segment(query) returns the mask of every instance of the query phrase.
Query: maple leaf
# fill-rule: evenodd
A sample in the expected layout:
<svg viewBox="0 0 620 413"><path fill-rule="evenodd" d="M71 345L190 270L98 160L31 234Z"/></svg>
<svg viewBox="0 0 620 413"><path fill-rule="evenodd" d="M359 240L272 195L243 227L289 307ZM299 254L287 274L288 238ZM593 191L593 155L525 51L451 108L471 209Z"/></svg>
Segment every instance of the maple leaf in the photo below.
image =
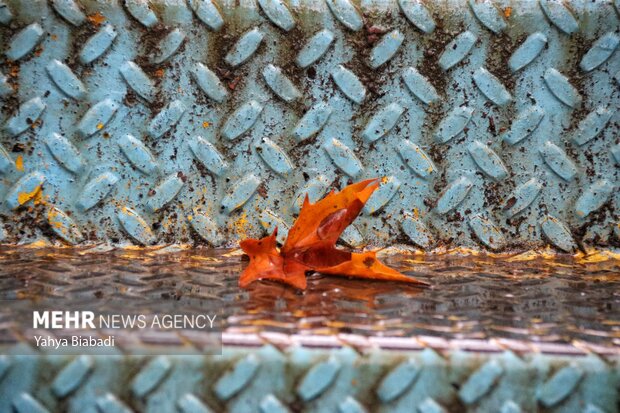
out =
<svg viewBox="0 0 620 413"><path fill-rule="evenodd" d="M271 279L283 282L300 289L306 289L306 273L314 271L324 274L379 280L398 281L421 284L425 283L403 274L385 265L378 260L374 251L355 253L335 248L335 244L344 230L352 223L359 214L367 201L379 185L379 179L370 179L350 185L337 193L331 191L326 197L314 204L310 203L307 194L297 220L289 232L282 249L278 251L276 243L277 227L272 235L259 239L248 239L241 241L240 246L250 259L250 263L240 276L239 284L242 288L259 279Z"/></svg>
<svg viewBox="0 0 620 413"><path fill-rule="evenodd" d="M250 263L243 272L240 277L239 282L239 287L245 287L257 279L272 279L282 281L300 289L305 289L307 284L305 277L297 278L293 278L284 271L284 259L277 250L276 241L277 227L272 234L259 240L253 239L247 239L240 242L241 249L250 257Z"/></svg>

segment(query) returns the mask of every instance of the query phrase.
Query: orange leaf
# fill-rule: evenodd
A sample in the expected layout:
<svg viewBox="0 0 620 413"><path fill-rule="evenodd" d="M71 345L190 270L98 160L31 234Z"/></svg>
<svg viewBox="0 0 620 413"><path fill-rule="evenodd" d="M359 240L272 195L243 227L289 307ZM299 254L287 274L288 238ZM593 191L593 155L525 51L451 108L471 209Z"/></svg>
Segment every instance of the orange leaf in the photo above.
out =
<svg viewBox="0 0 620 413"><path fill-rule="evenodd" d="M422 284L424 283L388 267L377 260L375 252L353 253L335 248L335 244L344 230L354 221L372 194L379 186L379 179L371 179L348 186L338 193L331 192L323 199L314 204L310 203L307 196L296 222L290 230L281 251L276 249L277 228L271 236L259 240L249 239L241 242L241 248L250 256L250 263L241 276L239 284L242 288L257 279L272 279L281 281L304 290L306 286L305 274L309 271L315 271L326 274L380 280L398 281Z"/></svg>
<svg viewBox="0 0 620 413"><path fill-rule="evenodd" d="M379 184L378 179L372 179L350 185L337 194L332 191L324 198L315 204L311 204L306 197L298 218L290 231L282 250L285 253L301 248L320 244L333 246L336 242L345 228L351 224Z"/></svg>
<svg viewBox="0 0 620 413"><path fill-rule="evenodd" d="M276 243L277 227L273 234L259 240L249 239L240 242L240 246L245 253L250 257L250 263L243 272L240 277L239 283L240 287L244 287L248 285L252 282L259 279L270 279L282 281L300 289L306 289L305 270L300 273L290 268L287 275L284 270L284 259L279 253L276 247Z"/></svg>
<svg viewBox="0 0 620 413"><path fill-rule="evenodd" d="M344 261L337 265L329 267L317 268L316 270L321 273L342 276L371 279L376 279L392 281L412 282L419 283L419 281L405 275L385 265L378 260L374 251L362 253L352 253L350 260Z"/></svg>

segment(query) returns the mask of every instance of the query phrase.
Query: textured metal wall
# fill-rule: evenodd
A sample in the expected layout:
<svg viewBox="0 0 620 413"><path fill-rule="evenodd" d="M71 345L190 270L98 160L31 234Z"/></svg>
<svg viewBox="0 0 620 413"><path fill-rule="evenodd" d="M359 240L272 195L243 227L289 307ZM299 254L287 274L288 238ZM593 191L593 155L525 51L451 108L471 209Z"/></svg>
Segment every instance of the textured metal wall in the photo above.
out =
<svg viewBox="0 0 620 413"><path fill-rule="evenodd" d="M620 4L609 1L418 1L293 1L267 0L217 3L207 0L105 0L1 0L0 5L0 74L1 123L0 184L3 241L17 244L47 237L55 242L167 243L200 241L219 246L247 235L258 235L277 223L285 236L305 190L315 199L328 190L365 177L387 177L364 211L365 215L342 237L348 245L410 243L426 249L448 245L490 249L538 247L547 243L567 252L582 244L600 246L619 246L618 192L618 83L620 60L617 54Z"/></svg>
<svg viewBox="0 0 620 413"><path fill-rule="evenodd" d="M57 243L186 243L231 244L239 237L258 235L277 223L284 237L306 190L313 199L350 181L377 176L386 177L362 216L343 238L350 245L407 243L426 248L465 246L486 249L528 249L549 243L565 252L581 246L619 247L620 237L617 190L620 155L618 133L620 13L619 1L372 1L326 0L293 1L129 0L0 0L0 238L7 243L26 243L42 239ZM398 300L385 298L388 311L413 309L379 331L368 325L364 334L297 334L284 328L299 328L280 307L271 310L289 323L256 330L229 316L223 356L0 356L0 412L270 412L303 411L536 412L617 412L619 382L615 282L583 286L583 273L570 273L567 280L522 282L520 292L489 275L455 279L404 306ZM164 262L148 268L166 273L155 278L130 256L133 266L93 272L106 259L79 257L76 264L37 264L37 280L30 280L35 260L5 256L2 292L5 298L72 294L87 299L115 294L127 279L136 279L128 294L163 294L176 278ZM222 281L223 266L210 269L200 260L195 273L180 267L181 281L209 287L200 294L226 289L233 310L253 296L281 305L258 286L243 296L233 287L238 268ZM421 312L429 320L428 336L381 337ZM480 297L492 308L501 301L532 317L525 320L489 311L483 323ZM479 334L500 324L504 335L527 336L531 341ZM343 305L350 299L321 295L318 301L334 300ZM0 319L7 331L14 305ZM314 323L340 329L325 316ZM331 311L314 303L310 293L303 304ZM408 323L417 332L428 327ZM366 307L359 319L370 318Z"/></svg>
<svg viewBox="0 0 620 413"><path fill-rule="evenodd" d="M410 412L431 413L462 412L555 412L614 413L618 411L618 357L602 358L594 354L576 354L569 356L542 354L521 355L509 350L501 352L453 352L448 355L430 348L411 351L368 349L360 352L355 347L313 348L294 346L282 350L272 344L265 344L255 347L232 347L219 357L179 356L138 357L124 356L97 357L89 356L67 357L0 357L0 411L24 413L68 412L73 413L128 413L132 412L165 413L254 412L269 413L292 412Z"/></svg>

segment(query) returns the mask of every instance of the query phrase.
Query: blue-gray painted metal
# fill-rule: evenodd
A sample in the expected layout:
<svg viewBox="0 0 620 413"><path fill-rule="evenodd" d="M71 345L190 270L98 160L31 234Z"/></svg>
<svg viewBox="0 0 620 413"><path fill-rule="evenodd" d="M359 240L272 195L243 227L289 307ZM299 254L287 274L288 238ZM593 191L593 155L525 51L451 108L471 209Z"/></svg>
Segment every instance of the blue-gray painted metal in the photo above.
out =
<svg viewBox="0 0 620 413"><path fill-rule="evenodd" d="M0 379L0 411L55 412L172 412L246 412L250 411L283 412L302 410L309 412L339 411L344 412L465 412L499 411L503 412L564 411L616 412L618 408L619 359L611 354L601 358L593 353L569 355L503 352L475 352L453 351L448 357L428 348L422 351L365 349L359 353L347 347L327 349L293 346L282 349L269 345L258 347L226 347L222 356L173 356L148 358L135 356L77 357L54 356L44 357L12 356L6 362L10 365Z"/></svg>
<svg viewBox="0 0 620 413"><path fill-rule="evenodd" d="M549 244L566 252L580 245L618 246L618 120L620 59L618 53L620 20L616 4L599 2L519 1L368 1L330 0L325 2L264 0L236 5L228 1L204 0L176 1L8 0L0 3L0 31L3 59L0 63L0 168L4 243L26 243L44 238L55 243L105 242L110 244L184 242L201 239L212 245L232 244L241 236L262 234L273 229L261 218L268 209L276 222L291 225L305 190L315 198L352 180L381 176L387 177L353 230L358 245L386 245L401 240L427 250L447 246L525 249ZM51 233L43 215L65 216Z"/></svg>

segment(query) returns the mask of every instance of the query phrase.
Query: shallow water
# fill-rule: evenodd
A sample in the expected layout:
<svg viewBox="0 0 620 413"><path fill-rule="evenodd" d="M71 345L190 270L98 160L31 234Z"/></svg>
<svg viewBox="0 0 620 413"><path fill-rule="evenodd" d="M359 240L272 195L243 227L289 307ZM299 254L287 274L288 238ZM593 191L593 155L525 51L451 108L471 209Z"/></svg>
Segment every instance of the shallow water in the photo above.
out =
<svg viewBox="0 0 620 413"><path fill-rule="evenodd" d="M0 309L0 321L6 326L16 315L28 312L42 302L52 302L65 309L89 305L113 309L152 312L182 308L187 311L218 311L225 320L225 331L251 333L272 332L319 335L345 333L373 336L403 337L420 336L450 339L513 339L531 342L561 343L584 342L618 349L620 345L620 261L563 257L520 261L510 257L468 256L449 254L428 256L412 255L396 255L382 258L389 265L431 284L428 289L401 283L375 282L317 275L310 276L307 290L303 292L272 282L257 282L245 290L237 287L237 277L247 263L236 251L200 249L176 251L172 248L155 250L129 249L96 252L80 249L36 249L4 247L0 251L0 298L6 300Z"/></svg>

